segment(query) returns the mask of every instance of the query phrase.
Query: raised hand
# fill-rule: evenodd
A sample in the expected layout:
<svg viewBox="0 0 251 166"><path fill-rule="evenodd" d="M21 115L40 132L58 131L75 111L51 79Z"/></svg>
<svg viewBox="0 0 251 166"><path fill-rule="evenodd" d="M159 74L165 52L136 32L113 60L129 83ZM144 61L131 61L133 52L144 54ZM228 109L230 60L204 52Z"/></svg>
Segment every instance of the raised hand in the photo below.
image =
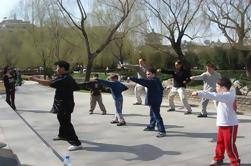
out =
<svg viewBox="0 0 251 166"><path fill-rule="evenodd" d="M198 92L196 91L195 91L190 94L193 96L198 96Z"/></svg>

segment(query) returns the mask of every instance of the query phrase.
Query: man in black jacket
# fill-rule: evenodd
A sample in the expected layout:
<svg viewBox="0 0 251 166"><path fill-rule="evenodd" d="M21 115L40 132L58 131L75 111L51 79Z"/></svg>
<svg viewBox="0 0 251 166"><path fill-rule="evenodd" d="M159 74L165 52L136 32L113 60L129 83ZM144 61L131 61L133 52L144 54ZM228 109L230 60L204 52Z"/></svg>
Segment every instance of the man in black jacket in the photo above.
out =
<svg viewBox="0 0 251 166"><path fill-rule="evenodd" d="M60 140L64 140L68 141L71 145L67 150L72 151L77 150L82 148L81 143L78 138L76 134L73 126L71 122L71 114L73 111L75 106L73 93L75 90L79 90L79 86L78 85L72 77L68 73L70 65L67 62L63 61L59 61L55 63L57 67L56 71L58 75L58 77L52 81L41 79L35 76L31 76L30 80L35 81L42 85L49 86L56 89L54 99L53 108L57 113L57 117L60 125L59 128L59 132L57 137L53 139L55 141Z"/></svg>
<svg viewBox="0 0 251 166"><path fill-rule="evenodd" d="M187 70L183 68L183 63L179 60L175 62L175 70L160 70L158 71L167 74L171 74L173 78L173 86L170 91L168 98L169 98L169 102L170 110L169 108L168 112L172 111L175 111L174 98L177 93L178 93L182 102L184 106L187 110L185 113L185 115L187 114L191 114L192 110L189 104L188 104L186 92L186 85L190 80L190 71Z"/></svg>
<svg viewBox="0 0 251 166"><path fill-rule="evenodd" d="M3 78L6 94L6 102L11 106L13 110L16 110L15 101L15 82L16 84L14 76L12 73L12 71L10 67L6 66L4 69L3 75L4 74Z"/></svg>

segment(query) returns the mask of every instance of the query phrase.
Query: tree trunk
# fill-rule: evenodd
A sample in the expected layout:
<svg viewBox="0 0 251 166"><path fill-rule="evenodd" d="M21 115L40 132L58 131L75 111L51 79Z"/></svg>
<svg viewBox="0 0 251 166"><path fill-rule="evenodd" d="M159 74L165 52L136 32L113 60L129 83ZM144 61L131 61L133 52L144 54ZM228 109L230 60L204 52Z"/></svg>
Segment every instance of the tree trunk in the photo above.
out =
<svg viewBox="0 0 251 166"><path fill-rule="evenodd" d="M185 69L190 70L191 69L191 65L186 59L184 55L181 47L181 43L174 43L173 48L178 57L178 60L182 61L183 65Z"/></svg>
<svg viewBox="0 0 251 166"><path fill-rule="evenodd" d="M179 60L183 61L184 59L184 55L181 48L181 45L177 44L176 42L173 46L173 48L178 57Z"/></svg>
<svg viewBox="0 0 251 166"><path fill-rule="evenodd" d="M86 70L85 81L89 81L90 80L90 76L92 71L93 63L94 60L90 54L88 57L87 67Z"/></svg>
<svg viewBox="0 0 251 166"><path fill-rule="evenodd" d="M46 79L47 70L46 61L44 59L43 64L43 70L44 68L43 73L43 78Z"/></svg>

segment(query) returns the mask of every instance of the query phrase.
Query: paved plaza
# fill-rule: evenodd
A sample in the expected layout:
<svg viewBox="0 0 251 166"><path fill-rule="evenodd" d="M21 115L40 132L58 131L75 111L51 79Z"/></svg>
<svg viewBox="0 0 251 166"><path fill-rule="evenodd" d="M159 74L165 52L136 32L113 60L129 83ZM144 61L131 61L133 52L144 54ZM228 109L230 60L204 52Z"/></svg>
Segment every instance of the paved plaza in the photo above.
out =
<svg viewBox="0 0 251 166"><path fill-rule="evenodd" d="M54 89L42 86L29 81L17 89L16 98L17 113L9 108L5 102L4 96L0 96L0 141L7 143L9 148L16 154L22 166L63 166L62 159L65 155L70 155L72 162L72 166L174 166L206 166L212 159L214 153L216 132L216 113L213 106L208 107L209 117L200 119L196 117L200 110L198 103L193 103L193 115L184 115L184 110L177 101L177 112L165 112L168 109L166 97L162 103L161 112L167 132L167 136L163 138L156 138L157 132L149 132L143 131L149 121L149 108L146 106L131 105L135 100L134 96L127 94L124 95L124 105L123 110L127 126L118 127L109 123L113 118L114 110L114 104L111 94L103 94L103 101L107 109L108 115L102 115L98 105L93 115L89 115L89 93L75 92L75 109L72 115L72 119L76 132L84 147L82 150L71 152L67 151L69 144L63 141L53 141L52 138L56 136L58 132L58 122L55 114L49 113L52 105L54 94ZM251 166L251 116L241 115L237 115L240 121L237 141L237 145L243 166ZM224 162L229 163L227 155Z"/></svg>

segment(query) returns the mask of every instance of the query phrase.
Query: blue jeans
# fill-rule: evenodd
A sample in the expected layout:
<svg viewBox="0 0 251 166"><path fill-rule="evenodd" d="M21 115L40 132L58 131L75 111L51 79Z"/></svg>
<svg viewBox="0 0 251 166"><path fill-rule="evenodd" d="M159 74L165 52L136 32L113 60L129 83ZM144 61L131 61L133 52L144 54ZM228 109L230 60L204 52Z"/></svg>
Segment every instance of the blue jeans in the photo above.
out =
<svg viewBox="0 0 251 166"><path fill-rule="evenodd" d="M160 114L160 106L150 106L150 124L146 126L149 128L155 128L156 123L157 125L158 131L164 133L166 133L162 118Z"/></svg>
<svg viewBox="0 0 251 166"><path fill-rule="evenodd" d="M123 99L124 98L118 98L120 99L116 99L115 102L116 112L120 114L122 113Z"/></svg>
<svg viewBox="0 0 251 166"><path fill-rule="evenodd" d="M117 98L119 99L115 99L115 108L116 106L115 120L119 120L117 121L121 122L125 121L122 114L123 99L124 98Z"/></svg>

